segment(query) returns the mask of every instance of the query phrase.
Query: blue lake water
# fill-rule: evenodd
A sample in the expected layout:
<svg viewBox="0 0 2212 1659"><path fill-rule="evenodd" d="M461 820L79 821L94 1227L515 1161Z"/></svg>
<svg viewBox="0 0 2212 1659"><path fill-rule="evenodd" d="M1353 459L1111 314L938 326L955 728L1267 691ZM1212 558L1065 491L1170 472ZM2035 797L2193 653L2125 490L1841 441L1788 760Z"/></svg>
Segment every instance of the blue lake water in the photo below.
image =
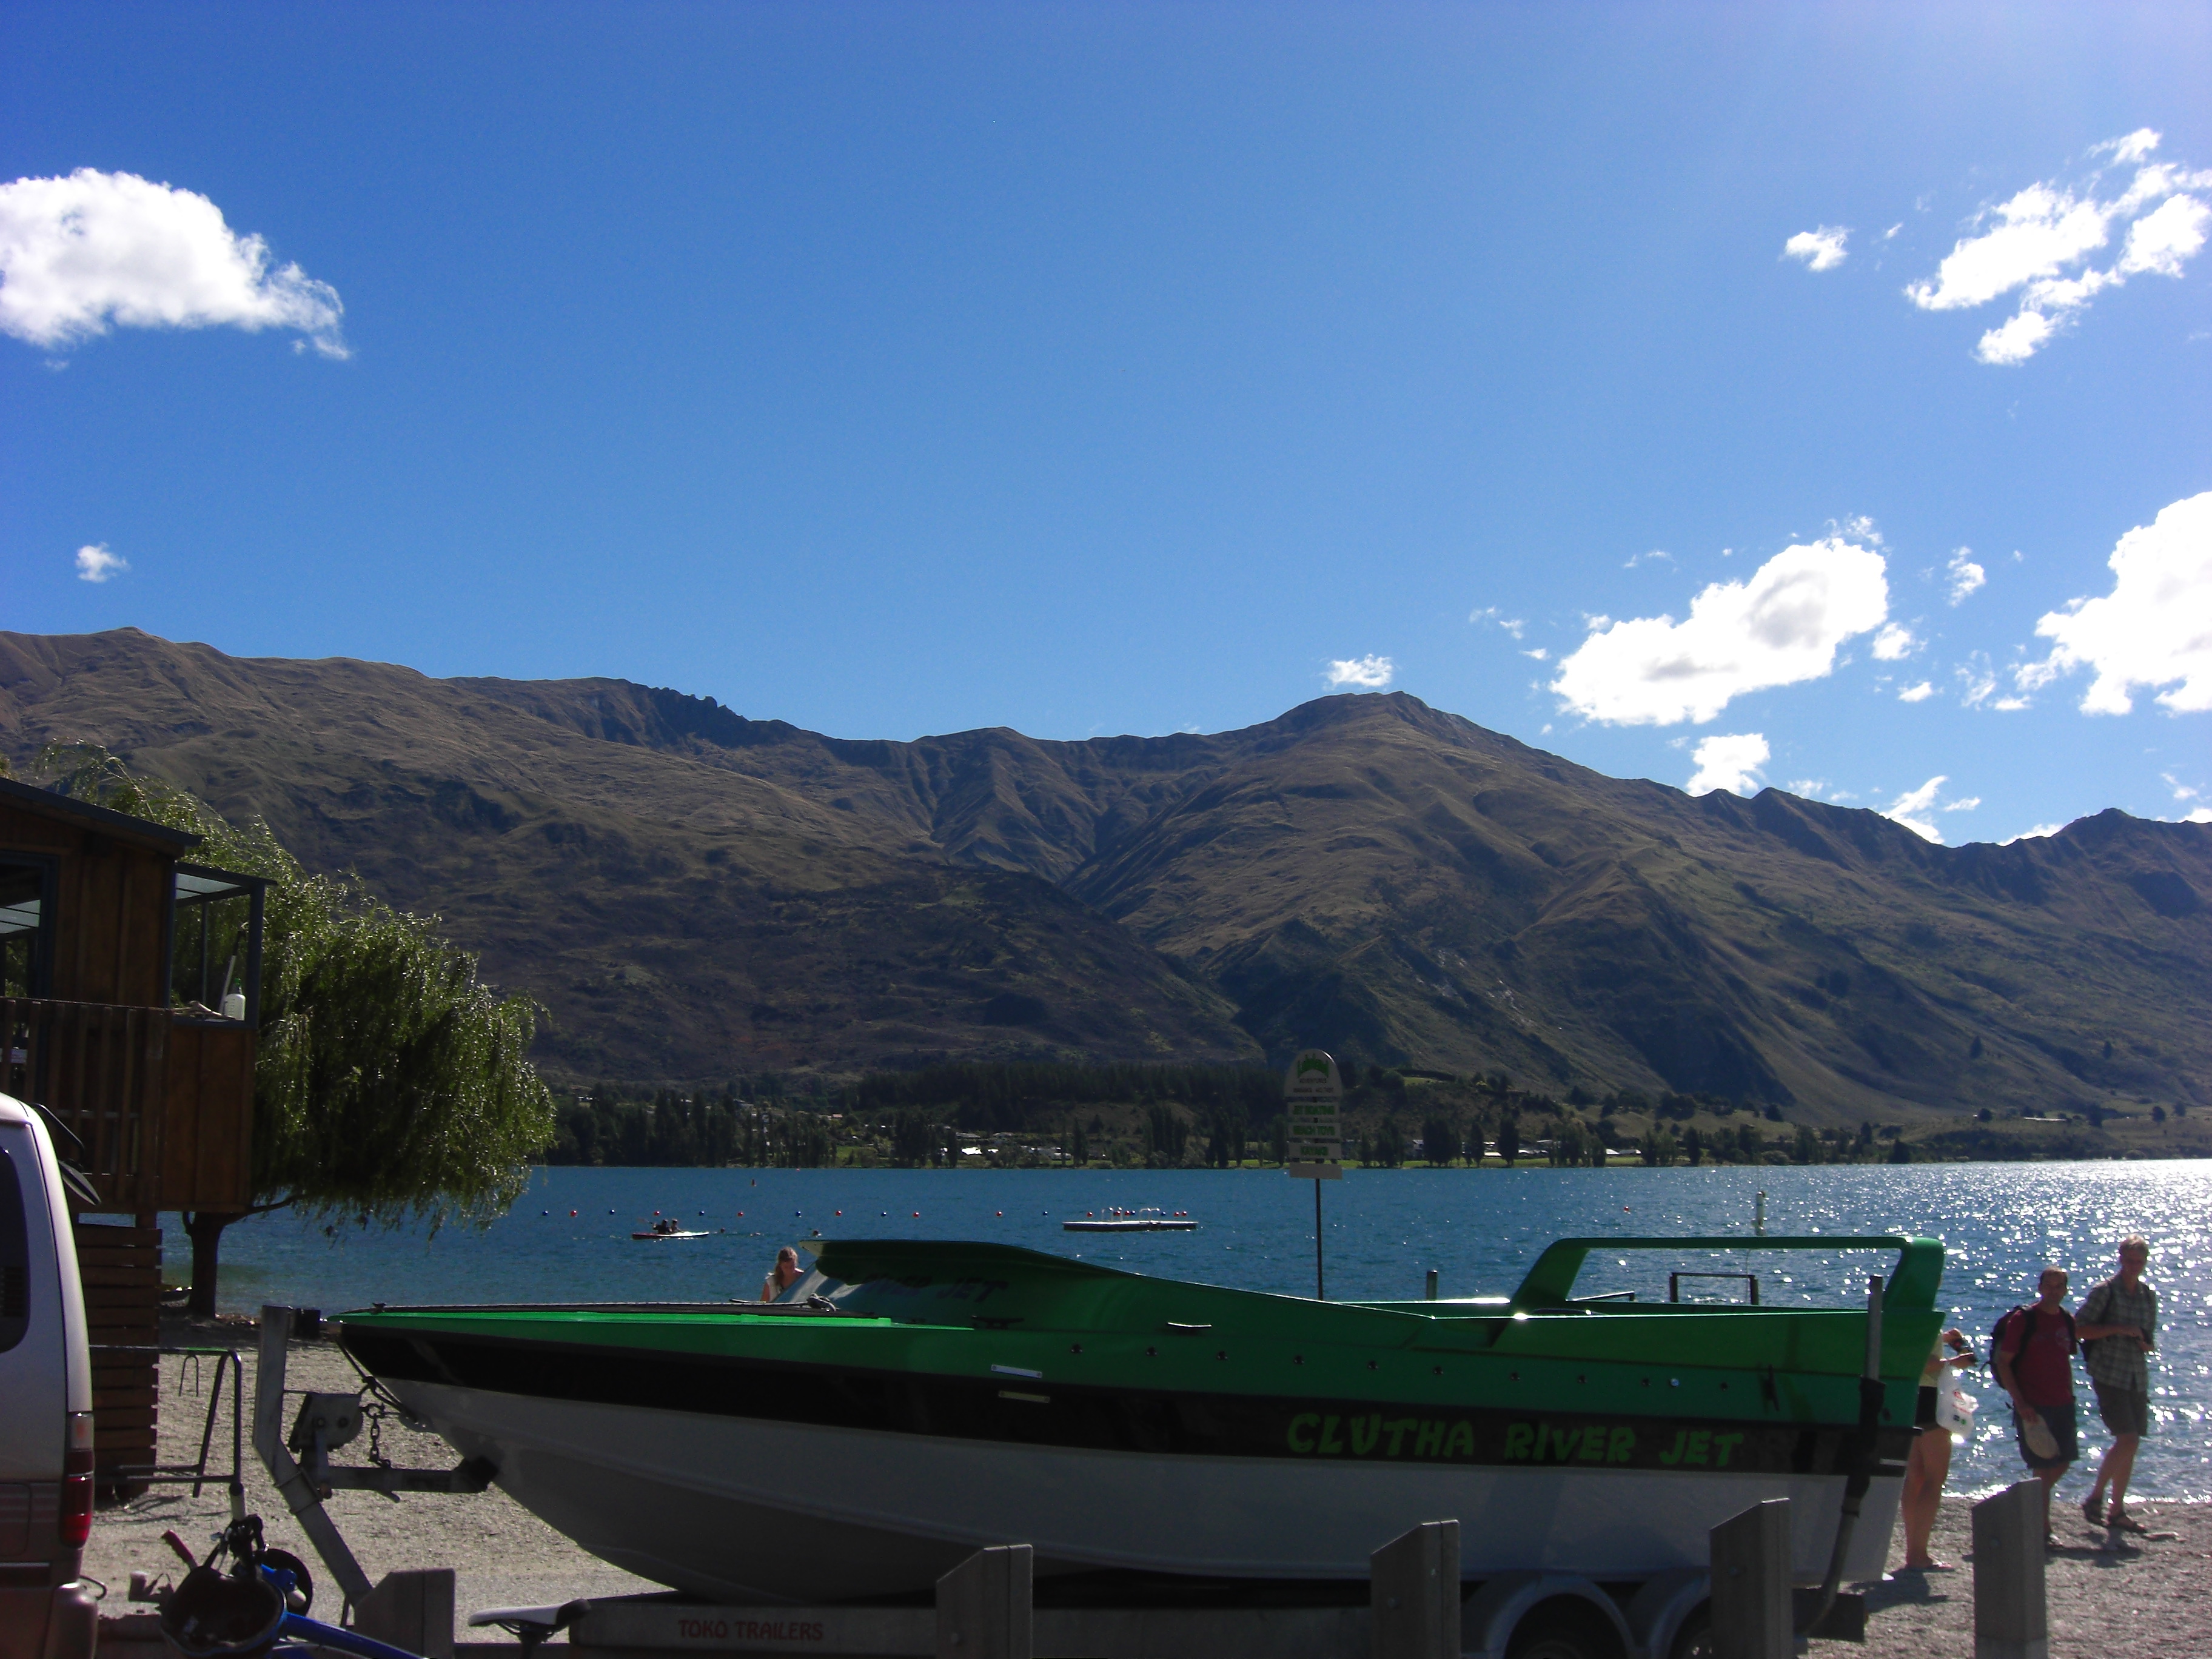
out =
<svg viewBox="0 0 2212 1659"><path fill-rule="evenodd" d="M252 1312L265 1301L338 1310L386 1303L720 1299L756 1295L778 1245L809 1236L988 1239L1070 1255L1134 1271L1300 1296L1314 1292L1313 1188L1279 1172L552 1169L536 1170L526 1197L488 1230L334 1231L283 1212L236 1225L226 1234L220 1300L227 1311ZM1419 1298L1432 1267L1446 1296L1509 1292L1546 1243L1560 1236L1749 1234L1756 1191L1765 1190L1770 1233L1923 1233L1948 1244L1942 1302L1980 1348L1997 1314L2033 1297L2037 1270L2052 1261L2072 1272L2075 1299L2112 1271L2115 1244L2131 1231L2148 1237L2164 1328L2152 1372L2154 1419L2134 1483L2144 1497L2212 1498L2212 1164L2089 1163L1638 1170L1353 1170L1323 1189L1326 1283L1331 1297ZM1760 1273L1762 1300L1863 1304L1866 1272L1887 1272L1888 1258L1840 1251L1728 1261ZM1983 1401L1971 1443L1958 1449L1952 1491L1990 1490L2020 1474L2002 1398L1984 1370L1966 1384ZM1064 1233L1061 1220L1090 1211L1152 1206L1188 1212L1202 1224L1194 1233L1107 1236ZM1669 1257L1594 1255L1577 1291L1626 1289L1663 1299ZM691 1241L634 1243L629 1234L662 1212L714 1235ZM2080 1487L2106 1441L2082 1382L2085 1457L2065 1489ZM173 1279L189 1257L176 1217L167 1217Z"/></svg>

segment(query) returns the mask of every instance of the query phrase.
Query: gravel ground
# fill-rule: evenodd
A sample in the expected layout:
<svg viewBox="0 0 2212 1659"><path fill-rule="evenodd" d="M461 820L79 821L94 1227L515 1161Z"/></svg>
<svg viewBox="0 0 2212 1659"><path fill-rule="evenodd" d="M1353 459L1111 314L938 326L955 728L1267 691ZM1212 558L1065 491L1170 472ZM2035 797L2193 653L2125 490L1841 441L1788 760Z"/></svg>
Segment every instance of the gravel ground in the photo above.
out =
<svg viewBox="0 0 2212 1659"><path fill-rule="evenodd" d="M2117 1549L2104 1531L2088 1528L2075 1506L2087 1485L2079 1474L2063 1487L2047 1568L2051 1659L2203 1659L2212 1655L2212 1504L2148 1503L2135 1505L2139 1519L2171 1539L2134 1540ZM640 1594L661 1588L596 1559L530 1515L495 1487L473 1497L411 1496L395 1502L368 1492L339 1492L326 1505L372 1581L393 1570L452 1565L457 1571L457 1623L479 1607L554 1603L575 1596ZM1816 1642L1812 1652L1894 1659L1971 1655L1973 1646L1969 1500L1946 1498L1934 1538L1937 1559L1959 1564L1952 1572L1897 1573L1864 1589L1870 1613L1866 1645ZM133 1570L174 1577L179 1565L160 1537L173 1528L200 1554L228 1518L227 1494L216 1485L193 1498L188 1487L158 1487L128 1504L100 1511L85 1557L85 1572L111 1587L106 1612L131 1612L124 1600ZM246 1364L246 1504L264 1518L271 1541L320 1566L251 1451L251 1406L257 1330L242 1319L191 1323L172 1318L166 1340L238 1346ZM186 1462L196 1454L205 1409L185 1362L163 1360L162 1455L166 1462ZM287 1388L351 1392L358 1379L332 1344L294 1342L287 1360ZM456 1460L441 1440L410 1431L392 1419L385 1427L383 1452L404 1466L447 1468ZM220 1413L214 1462L228 1469L228 1400ZM346 1461L361 1461L367 1437L345 1451ZM460 1630L463 1640L492 1633Z"/></svg>
<svg viewBox="0 0 2212 1659"><path fill-rule="evenodd" d="M575 1596L630 1595L663 1589L592 1557L527 1512L495 1486L482 1494L462 1497L410 1495L394 1501L369 1492L338 1492L325 1505L372 1583L395 1570L448 1566L455 1568L457 1624L471 1611L491 1607L556 1603ZM201 1556L228 1518L228 1494L219 1484L193 1498L189 1486L157 1486L125 1506L100 1510L85 1553L84 1571L110 1587L103 1611L131 1612L124 1601L133 1570L176 1577L181 1565L161 1539L172 1528ZM173 1317L165 1324L165 1341L236 1345L246 1366L245 1456L247 1510L262 1516L270 1541L300 1556L317 1577L317 1612L335 1613L336 1596L325 1591L320 1563L252 1450L252 1407L258 1329L248 1320L188 1322ZM205 1394L194 1392L190 1362L163 1358L161 1452L165 1462L189 1462L196 1455L205 1415ZM287 1363L287 1389L353 1392L360 1379L334 1344L319 1341L291 1343ZM408 1431L393 1417L385 1427L382 1452L401 1466L445 1468L459 1461L441 1439ZM230 1413L227 1384L210 1465L228 1472ZM345 1462L366 1462L367 1434L339 1455ZM499 1632L461 1632L465 1638Z"/></svg>
<svg viewBox="0 0 2212 1659"><path fill-rule="evenodd" d="M2087 1526L2077 1507L2088 1486L2080 1470L2063 1485L2053 1516L2056 1547L2048 1553L2046 1585L2051 1659L2204 1659L2212 1653L2212 1504L2149 1501L2130 1504L2137 1518L2163 1538L2132 1538L2116 1549L2113 1534ZM1860 1586L1869 1600L1869 1638L1865 1645L1822 1642L1812 1644L1813 1653L1863 1654L1873 1659L1923 1659L1923 1656L1971 1656L1973 1650L1971 1502L1964 1498L1945 1498L1932 1541L1936 1559L1957 1565L1951 1572L1893 1573L1880 1584ZM1901 1539L1893 1537L1893 1559L1902 1559Z"/></svg>

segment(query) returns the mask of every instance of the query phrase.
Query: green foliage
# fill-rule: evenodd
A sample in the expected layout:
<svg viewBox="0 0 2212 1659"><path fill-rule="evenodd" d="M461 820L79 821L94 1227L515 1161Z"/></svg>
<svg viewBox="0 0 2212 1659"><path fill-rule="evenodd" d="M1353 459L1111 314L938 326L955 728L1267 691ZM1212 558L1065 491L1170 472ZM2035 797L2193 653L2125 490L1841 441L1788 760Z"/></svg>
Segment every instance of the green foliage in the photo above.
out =
<svg viewBox="0 0 2212 1659"><path fill-rule="evenodd" d="M1149 1167L1176 1167L1182 1163L1188 1135L1189 1123L1167 1104L1156 1104L1148 1109L1145 1124L1145 1159Z"/></svg>
<svg viewBox="0 0 2212 1659"><path fill-rule="evenodd" d="M733 1085L715 1095L687 1096L665 1087L635 1102L624 1100L612 1085L604 1083L561 1111L556 1139L545 1156L548 1164L720 1167L743 1163L808 1166L827 1161L827 1136L787 1131L772 1115L738 1099ZM803 1157L818 1138L823 1154L806 1164Z"/></svg>
<svg viewBox="0 0 2212 1659"><path fill-rule="evenodd" d="M407 915L326 878L311 878L295 894L285 945L264 969L262 1027L256 1079L255 1189L264 1200L282 1195L313 1212L343 1212L392 1221L411 1212L437 1224L452 1218L486 1223L505 1211L525 1185L529 1159L553 1138L552 1100L527 1058L535 1024L535 1006L525 997L501 997L477 980L476 959L437 937L434 919Z"/></svg>
<svg viewBox="0 0 2212 1659"><path fill-rule="evenodd" d="M870 1073L860 1079L851 1092L858 1109L872 1116L917 1109L955 1119L964 1127L986 1133L1026 1128L1040 1115L1057 1115L1071 1106L1119 1103L1178 1105L1243 1123L1265 1122L1282 1110L1282 1079L1272 1068L1247 1065L1163 1065L1033 1062L959 1062L937 1064L909 1071Z"/></svg>
<svg viewBox="0 0 2212 1659"><path fill-rule="evenodd" d="M41 771L60 774L60 793L203 836L195 861L269 879L255 1085L253 1179L256 1203L396 1223L405 1217L489 1223L522 1190L530 1158L554 1138L552 1099L528 1059L538 1010L527 997L501 997L477 980L476 958L438 937L436 919L401 913L337 878L309 875L261 820L234 827L195 797L158 779L135 775L101 747L50 745L38 758Z"/></svg>

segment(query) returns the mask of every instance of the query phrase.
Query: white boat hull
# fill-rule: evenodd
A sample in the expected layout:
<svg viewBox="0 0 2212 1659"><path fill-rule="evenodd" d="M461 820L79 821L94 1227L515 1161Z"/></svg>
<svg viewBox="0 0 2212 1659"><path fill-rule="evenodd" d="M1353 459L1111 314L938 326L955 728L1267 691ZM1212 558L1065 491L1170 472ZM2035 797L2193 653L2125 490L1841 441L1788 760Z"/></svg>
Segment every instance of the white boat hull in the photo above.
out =
<svg viewBox="0 0 2212 1659"><path fill-rule="evenodd" d="M392 1378L388 1385L463 1455L487 1457L514 1498L603 1559L696 1596L722 1601L832 1602L921 1590L977 1547L1030 1542L1040 1576L1116 1568L1237 1578L1365 1579L1370 1552L1423 1520L1458 1519L1465 1576L1544 1569L1622 1579L1707 1563L1709 1528L1765 1498L1792 1499L1793 1578L1815 1583L1826 1571L1843 1492L1842 1475L1357 1463L1064 1448L812 1425L534 1397ZM1878 1578L1885 1565L1901 1485L1896 1476L1875 1476L1845 1565L1846 1581Z"/></svg>

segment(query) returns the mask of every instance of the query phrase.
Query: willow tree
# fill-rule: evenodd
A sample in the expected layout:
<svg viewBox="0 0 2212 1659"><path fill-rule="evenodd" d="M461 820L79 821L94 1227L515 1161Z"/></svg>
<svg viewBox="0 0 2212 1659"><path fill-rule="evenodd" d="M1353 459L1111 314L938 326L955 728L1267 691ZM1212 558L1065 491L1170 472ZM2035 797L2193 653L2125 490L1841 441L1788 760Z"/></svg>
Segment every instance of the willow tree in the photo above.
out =
<svg viewBox="0 0 2212 1659"><path fill-rule="evenodd" d="M63 792L202 836L205 859L226 870L268 878L254 1103L252 1206L242 1212L190 1212L184 1221L192 1244L191 1310L214 1313L222 1232L246 1217L285 1208L361 1224L489 1224L524 1189L530 1160L555 1138L553 1097L528 1059L538 1009L528 997L501 994L478 980L477 958L440 936L438 919L399 912L347 879L308 874L261 819L234 828L196 798L159 780L135 775L103 749L80 744L42 752L41 769L60 774Z"/></svg>

